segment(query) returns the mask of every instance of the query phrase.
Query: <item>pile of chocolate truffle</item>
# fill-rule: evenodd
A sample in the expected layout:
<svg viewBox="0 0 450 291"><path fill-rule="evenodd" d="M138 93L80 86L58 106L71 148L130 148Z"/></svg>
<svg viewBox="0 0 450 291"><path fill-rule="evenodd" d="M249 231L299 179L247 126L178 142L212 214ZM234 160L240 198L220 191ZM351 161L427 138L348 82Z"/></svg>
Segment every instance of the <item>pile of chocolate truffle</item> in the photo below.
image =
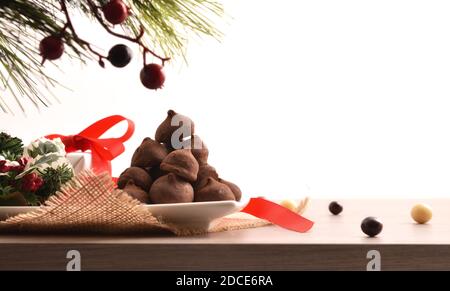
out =
<svg viewBox="0 0 450 291"><path fill-rule="evenodd" d="M194 135L195 126L191 119L172 110L169 110L167 117L158 127L155 134L155 140L148 137L144 138L141 144L133 154L131 164L120 176L117 183L119 188L123 190L136 199L144 203L160 204L165 203L182 203L211 201L234 200L239 201L241 197L241 191L237 185L220 178L215 168L208 164L209 150L199 136ZM176 146L172 143L173 139L178 142Z"/></svg>

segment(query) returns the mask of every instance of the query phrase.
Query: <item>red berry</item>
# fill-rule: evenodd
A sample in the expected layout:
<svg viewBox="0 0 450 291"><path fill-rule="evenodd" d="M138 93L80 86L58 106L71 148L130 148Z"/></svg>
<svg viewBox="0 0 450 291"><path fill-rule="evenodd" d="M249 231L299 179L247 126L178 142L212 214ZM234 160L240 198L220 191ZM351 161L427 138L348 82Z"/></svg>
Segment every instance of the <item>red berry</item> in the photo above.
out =
<svg viewBox="0 0 450 291"><path fill-rule="evenodd" d="M18 165L10 166L10 171L14 171L19 173L23 172L28 162L28 158L24 157L21 157L21 158L17 160Z"/></svg>
<svg viewBox="0 0 450 291"><path fill-rule="evenodd" d="M39 48L41 56L45 59L53 60L57 59L61 57L64 51L64 44L61 38L56 36L48 36L41 40Z"/></svg>
<svg viewBox="0 0 450 291"><path fill-rule="evenodd" d="M163 66L153 63L152 64L148 64L143 67L140 73L140 78L142 83L146 88L155 90L161 88L162 88L163 85L165 81L165 75L163 71L162 70Z"/></svg>
<svg viewBox="0 0 450 291"><path fill-rule="evenodd" d="M6 165L7 161L5 160L0 160L0 173L6 173L10 171L10 167Z"/></svg>
<svg viewBox="0 0 450 291"><path fill-rule="evenodd" d="M127 18L129 14L128 7L120 0L111 0L102 7L103 13L106 20L113 24L119 24L125 21Z"/></svg>
<svg viewBox="0 0 450 291"><path fill-rule="evenodd" d="M21 172L24 170L29 161L30 160L26 157L22 157L18 160L19 166L18 171Z"/></svg>
<svg viewBox="0 0 450 291"><path fill-rule="evenodd" d="M44 182L43 180L38 174L34 173L32 173L25 175L22 179L22 190L28 192L35 192L41 188Z"/></svg>

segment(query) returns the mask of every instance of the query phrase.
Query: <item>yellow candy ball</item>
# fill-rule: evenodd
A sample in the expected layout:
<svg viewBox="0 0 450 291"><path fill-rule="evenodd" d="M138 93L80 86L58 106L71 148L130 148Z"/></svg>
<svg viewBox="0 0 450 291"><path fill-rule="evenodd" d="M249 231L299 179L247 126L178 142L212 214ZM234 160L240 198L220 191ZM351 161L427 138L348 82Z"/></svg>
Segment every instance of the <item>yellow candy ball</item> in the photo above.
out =
<svg viewBox="0 0 450 291"><path fill-rule="evenodd" d="M286 199L282 201L281 201L280 205L294 212L297 212L298 204L296 201L290 199Z"/></svg>
<svg viewBox="0 0 450 291"><path fill-rule="evenodd" d="M422 224L427 223L432 217L432 210L430 206L425 204L416 204L411 210L411 216L417 223Z"/></svg>

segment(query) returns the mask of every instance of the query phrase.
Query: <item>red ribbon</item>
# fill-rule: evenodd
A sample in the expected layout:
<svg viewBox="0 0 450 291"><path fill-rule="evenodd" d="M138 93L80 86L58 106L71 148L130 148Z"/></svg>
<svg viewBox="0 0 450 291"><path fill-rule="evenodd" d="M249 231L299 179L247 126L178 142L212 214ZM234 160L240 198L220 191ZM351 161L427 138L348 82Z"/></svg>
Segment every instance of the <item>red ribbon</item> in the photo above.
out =
<svg viewBox="0 0 450 291"><path fill-rule="evenodd" d="M92 168L95 173L107 172L111 174L111 161L124 152L125 148L123 143L129 139L133 135L135 127L134 122L120 115L113 115L100 120L89 126L78 134L65 136L63 135L55 134L47 135L46 138L53 139L60 138L65 145L65 149L67 153L74 152L79 150L84 152L90 149L92 156ZM100 138L104 133L122 121L127 121L128 125L126 132L121 137L115 138Z"/></svg>
<svg viewBox="0 0 450 291"><path fill-rule="evenodd" d="M267 220L278 226L291 230L299 232L306 232L311 229L314 223L298 214L276 203L266 200L262 198L251 198L250 201L241 211L250 214L259 218Z"/></svg>

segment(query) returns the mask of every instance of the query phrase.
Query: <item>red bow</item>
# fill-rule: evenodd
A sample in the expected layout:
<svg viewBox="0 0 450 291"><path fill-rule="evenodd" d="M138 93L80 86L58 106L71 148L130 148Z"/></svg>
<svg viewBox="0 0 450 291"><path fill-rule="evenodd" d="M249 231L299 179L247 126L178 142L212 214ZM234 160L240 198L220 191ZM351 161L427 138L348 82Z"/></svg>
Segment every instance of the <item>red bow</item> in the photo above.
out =
<svg viewBox="0 0 450 291"><path fill-rule="evenodd" d="M124 152L125 148L123 144L126 141L133 135L135 127L134 122L120 115L113 115L100 120L96 122L79 133L80 134L66 136L57 134L46 135L46 138L53 139L60 138L65 145L65 149L67 153L74 152L79 150L84 151L90 150L92 155L92 168L95 173L107 172L111 174L111 161ZM114 126L123 121L127 121L128 125L126 132L121 137L115 138L100 138L103 134Z"/></svg>

